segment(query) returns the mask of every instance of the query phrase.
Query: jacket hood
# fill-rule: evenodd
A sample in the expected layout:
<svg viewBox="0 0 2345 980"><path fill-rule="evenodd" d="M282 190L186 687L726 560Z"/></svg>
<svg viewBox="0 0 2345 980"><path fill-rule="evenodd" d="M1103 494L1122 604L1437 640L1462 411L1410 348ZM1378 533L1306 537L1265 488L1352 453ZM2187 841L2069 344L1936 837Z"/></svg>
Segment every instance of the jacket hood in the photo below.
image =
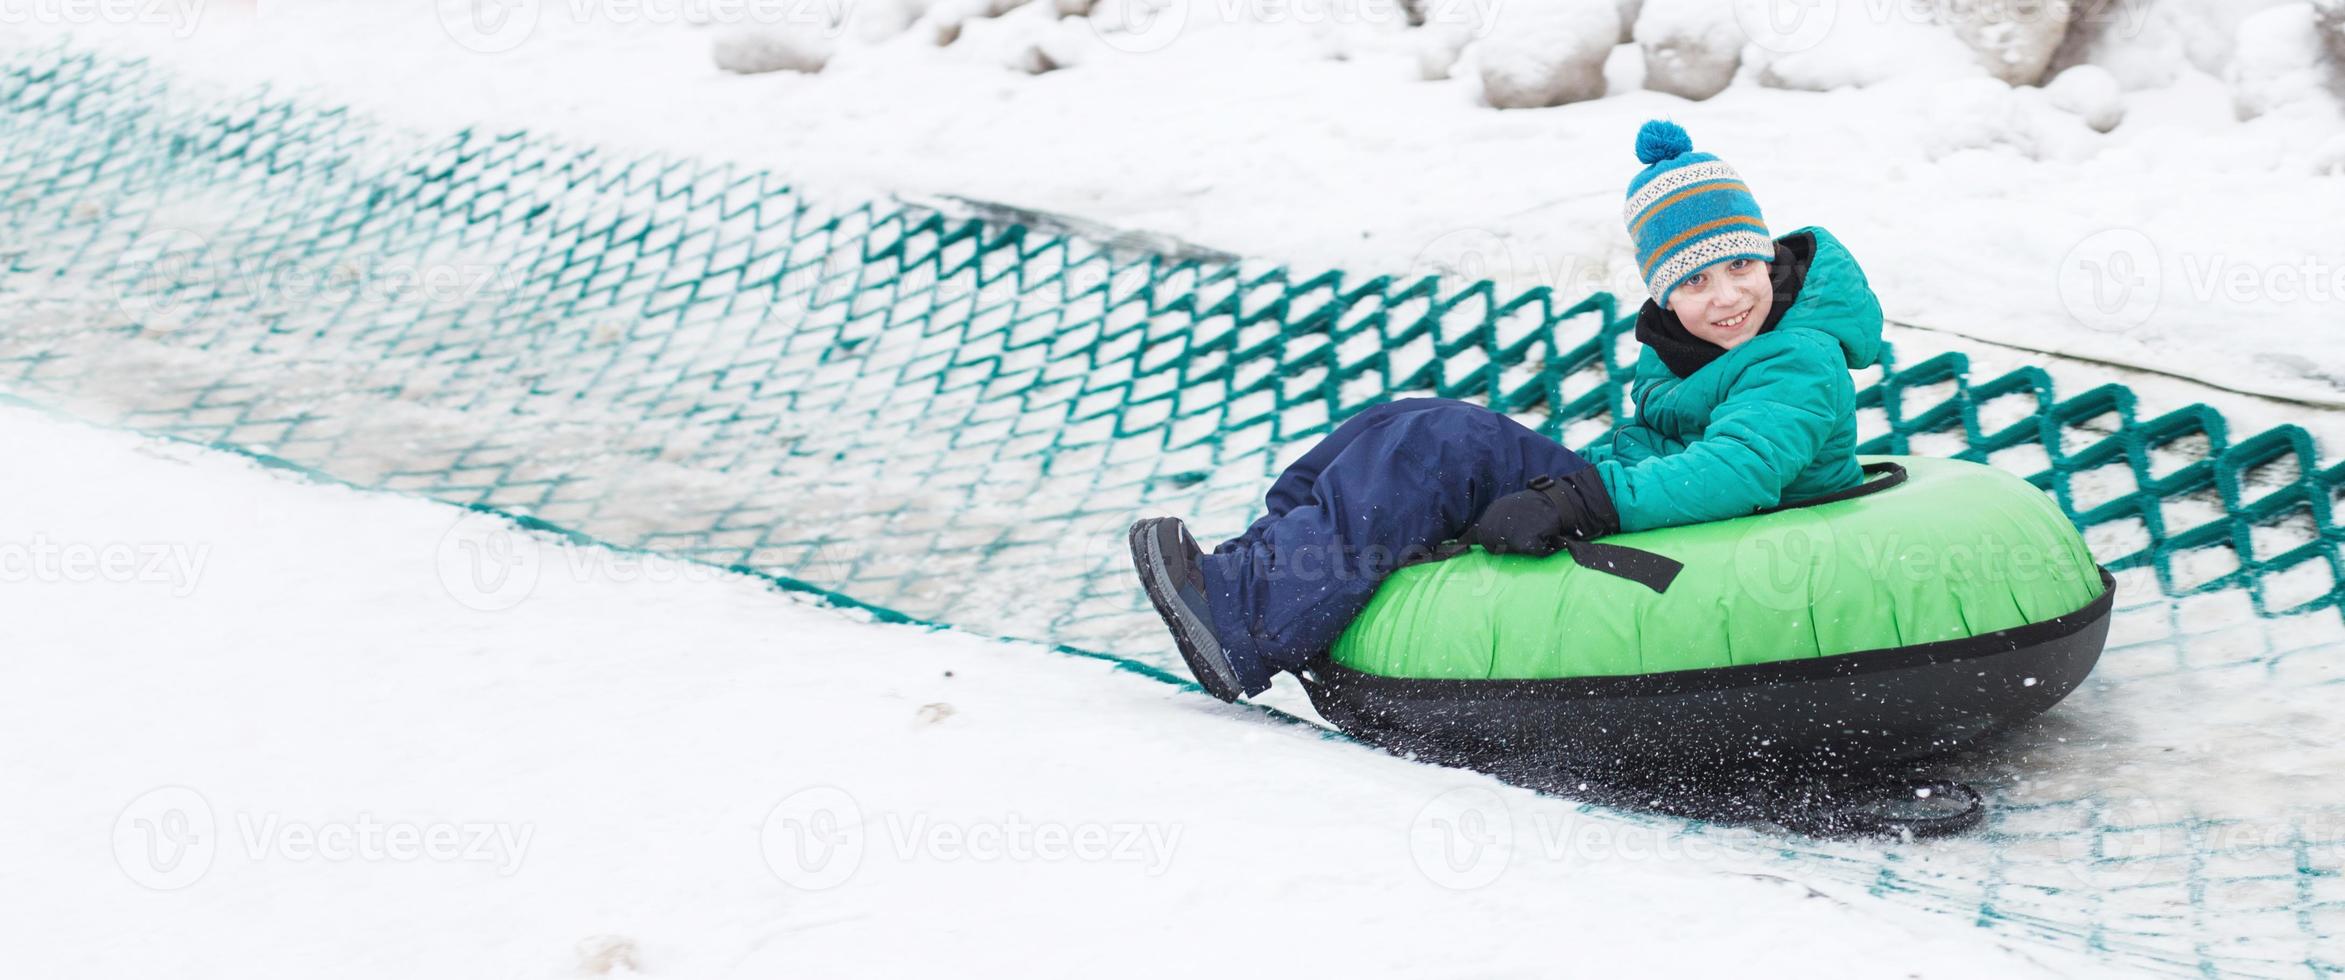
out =
<svg viewBox="0 0 2345 980"><path fill-rule="evenodd" d="M1777 330L1809 330L1829 336L1840 346L1851 369L1869 368L1878 362L1883 346L1883 314L1880 303L1855 259L1839 241L1828 232L1812 225L1784 236L1785 241L1805 236L1813 240L1814 250L1797 300L1777 325Z"/></svg>

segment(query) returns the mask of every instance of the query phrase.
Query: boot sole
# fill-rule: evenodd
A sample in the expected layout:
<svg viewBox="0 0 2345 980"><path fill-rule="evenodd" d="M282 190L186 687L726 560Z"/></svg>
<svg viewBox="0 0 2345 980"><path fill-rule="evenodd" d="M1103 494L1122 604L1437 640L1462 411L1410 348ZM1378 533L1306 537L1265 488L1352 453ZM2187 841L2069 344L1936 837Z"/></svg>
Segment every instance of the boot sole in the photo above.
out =
<svg viewBox="0 0 2345 980"><path fill-rule="evenodd" d="M1233 672L1219 662L1220 650L1208 625L1198 620L1174 594L1164 554L1152 520L1135 522L1128 532L1128 545L1145 592L1158 614L1172 629L1177 646L1192 675L1206 692L1225 702L1235 702L1242 692ZM1213 656L1208 656L1199 649L1200 643L1213 646Z"/></svg>

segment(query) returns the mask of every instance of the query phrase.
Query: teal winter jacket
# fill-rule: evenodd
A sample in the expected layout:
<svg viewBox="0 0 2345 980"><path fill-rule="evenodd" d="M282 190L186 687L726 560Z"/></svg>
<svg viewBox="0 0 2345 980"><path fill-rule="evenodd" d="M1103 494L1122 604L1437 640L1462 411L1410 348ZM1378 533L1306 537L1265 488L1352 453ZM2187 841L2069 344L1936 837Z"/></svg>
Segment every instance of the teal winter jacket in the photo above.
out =
<svg viewBox="0 0 2345 980"><path fill-rule="evenodd" d="M1860 267L1842 244L1822 228L1807 227L1781 237L1779 244L1812 235L1813 255L1794 301L1773 326L1680 378L1650 346L1641 351L1631 386L1635 415L1582 453L1595 467L1617 510L1622 531L1636 531L1740 516L1790 500L1803 499L1852 487L1863 480L1856 458L1855 389L1849 372L1875 365L1882 349L1883 312ZM1661 315L1649 302L1643 315Z"/></svg>

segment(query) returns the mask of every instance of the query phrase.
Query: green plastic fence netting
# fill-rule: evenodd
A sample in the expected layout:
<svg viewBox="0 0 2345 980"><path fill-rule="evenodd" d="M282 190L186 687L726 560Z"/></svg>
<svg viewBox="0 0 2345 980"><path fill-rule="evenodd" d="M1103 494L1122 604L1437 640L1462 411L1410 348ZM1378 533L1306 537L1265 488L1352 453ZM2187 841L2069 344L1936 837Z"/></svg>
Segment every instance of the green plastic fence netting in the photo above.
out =
<svg viewBox="0 0 2345 980"><path fill-rule="evenodd" d="M0 392L91 420L255 454L360 486L412 492L627 546L753 571L910 618L1174 667L1168 641L1131 582L1121 531L1137 515L1180 513L1204 536L1241 530L1277 467L1350 412L1384 399L1432 394L1480 401L1576 445L1600 432L1623 404L1630 320L1610 296L1496 295L1491 287L1160 255L887 201L824 202L754 170L665 157L624 157L515 132L413 136L347 113L267 97L196 92L157 68L56 46L0 56ZM1956 455L2004 466L2052 492L2122 579L2118 629L2096 684L1968 777L2001 799L1984 834L1910 847L1772 840L1740 829L1673 823L1679 833L1751 840L1795 870L1963 916L1983 927L2169 973L2321 974L2345 963L2345 811L2310 790L2274 790L2247 813L2218 805L2244 792L2160 754L2160 713L2187 715L2207 748L2279 717L2324 739L2345 653L2334 628L2345 589L2336 508L2345 466L2320 467L2308 435L2287 427L2233 441L2219 413L2200 405L2145 420L2120 385L2060 397L2041 368L1979 380L1952 354L1907 364L1893 358L1861 377L1865 452Z"/></svg>

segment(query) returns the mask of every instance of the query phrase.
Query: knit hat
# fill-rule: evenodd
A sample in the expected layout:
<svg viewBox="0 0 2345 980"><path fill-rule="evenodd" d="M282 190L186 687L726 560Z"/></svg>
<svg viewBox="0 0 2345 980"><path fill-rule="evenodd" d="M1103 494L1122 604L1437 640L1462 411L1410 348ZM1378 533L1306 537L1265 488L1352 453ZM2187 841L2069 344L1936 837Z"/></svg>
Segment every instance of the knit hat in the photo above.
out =
<svg viewBox="0 0 2345 980"><path fill-rule="evenodd" d="M1690 138L1680 126L1664 120L1649 120L1639 131L1635 147L1639 160L1647 165L1629 184L1624 216L1650 296L1666 309L1669 291L1711 263L1739 257L1772 262L1776 250L1755 199L1734 168L1711 154L1693 152Z"/></svg>

